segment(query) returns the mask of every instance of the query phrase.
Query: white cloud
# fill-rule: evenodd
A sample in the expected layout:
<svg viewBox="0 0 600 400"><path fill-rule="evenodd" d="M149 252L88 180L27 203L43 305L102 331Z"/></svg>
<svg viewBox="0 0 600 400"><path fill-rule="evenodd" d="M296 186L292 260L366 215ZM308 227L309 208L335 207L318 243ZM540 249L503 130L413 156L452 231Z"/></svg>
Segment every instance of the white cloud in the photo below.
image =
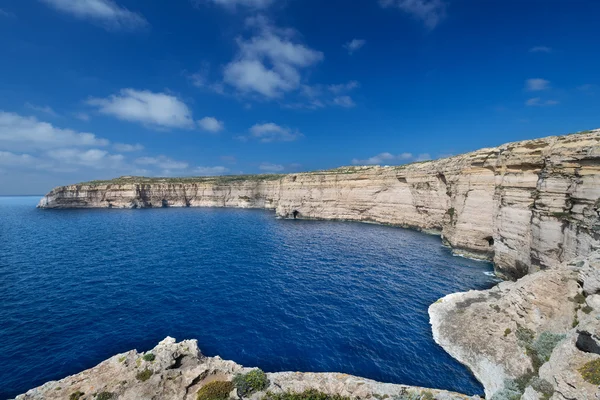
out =
<svg viewBox="0 0 600 400"><path fill-rule="evenodd" d="M553 100L543 100L539 97L535 97L537 98L531 98L529 99L524 103L528 106L550 106L559 104L559 101Z"/></svg>
<svg viewBox="0 0 600 400"><path fill-rule="evenodd" d="M356 106L356 105L350 96L339 96L335 98L334 97L333 103L341 107L347 108L351 108Z"/></svg>
<svg viewBox="0 0 600 400"><path fill-rule="evenodd" d="M294 141L304 136L299 131L290 129L291 128L280 126L274 123L266 123L262 124L257 124L251 127L250 130L251 137L255 138L264 143L275 142L285 142Z"/></svg>
<svg viewBox="0 0 600 400"><path fill-rule="evenodd" d="M419 154L416 158L415 161L419 162L424 161L428 161L432 159L431 155L428 153L421 153L423 154Z"/></svg>
<svg viewBox="0 0 600 400"><path fill-rule="evenodd" d="M354 39L350 41L346 43L345 43L343 47L347 50L350 55L362 48L366 44L366 40L360 39Z"/></svg>
<svg viewBox="0 0 600 400"><path fill-rule="evenodd" d="M203 2L213 3L213 4L230 8L234 8L237 6L244 6L257 9L262 8L266 8L272 4L275 0L195 0L195 3L199 4Z"/></svg>
<svg viewBox="0 0 600 400"><path fill-rule="evenodd" d="M165 170L181 170L186 169L190 166L187 162L177 161L163 155L160 155L156 157L141 157L135 160L136 164L148 166L155 166L161 168Z"/></svg>
<svg viewBox="0 0 600 400"><path fill-rule="evenodd" d="M550 88L550 82L547 80L539 78L534 78L526 80L525 85L525 89L529 91L541 91L546 90Z"/></svg>
<svg viewBox="0 0 600 400"><path fill-rule="evenodd" d="M550 53L553 51L552 48L544 46L535 46L530 49L529 52L534 53Z"/></svg>
<svg viewBox="0 0 600 400"><path fill-rule="evenodd" d="M347 83L343 84L336 84L328 85L328 90L332 92L333 93L337 94L350 91L360 86L359 82L352 80Z"/></svg>
<svg viewBox="0 0 600 400"><path fill-rule="evenodd" d="M85 146L89 147L96 146L105 146L109 144L108 140L97 138L93 133L82 133L67 129L61 129L56 127L49 123L41 122L34 117L24 117L17 114L0 111L0 147L6 150L23 150L28 151L32 149L48 149L69 146Z"/></svg>
<svg viewBox="0 0 600 400"><path fill-rule="evenodd" d="M141 123L145 125L163 128L192 128L194 125L191 112L187 105L175 96L164 93L156 93L145 90L141 91L133 89L122 89L118 95L113 95L105 99L95 98L88 100L89 105L96 106L101 113L113 116L122 120Z"/></svg>
<svg viewBox="0 0 600 400"><path fill-rule="evenodd" d="M414 18L421 21L430 29L434 28L445 18L446 12L446 4L441 0L380 0L379 3L384 8L395 7L410 15Z"/></svg>
<svg viewBox="0 0 600 400"><path fill-rule="evenodd" d="M113 146L114 149L119 152L135 152L140 151L144 149L144 146L138 143L138 144L131 145L133 144L115 143Z"/></svg>
<svg viewBox="0 0 600 400"><path fill-rule="evenodd" d="M274 26L263 16L247 18L246 25L255 30L255 35L247 40L241 38L237 39L239 50L235 60L226 65L224 71L224 82L243 93L256 93L268 98L277 98L299 87L301 79L301 70L317 63L323 59L323 53L309 48L302 44L294 43L293 38L296 34L290 29L281 29Z"/></svg>
<svg viewBox="0 0 600 400"><path fill-rule="evenodd" d="M123 166L124 156L117 154L113 155L104 150L94 149L85 150L73 148L65 148L61 149L51 150L46 153L48 157L61 163L78 165L88 167L99 169L109 168L113 169L118 168Z"/></svg>
<svg viewBox="0 0 600 400"><path fill-rule="evenodd" d="M90 119L89 114L80 112L78 113L73 114L74 117L82 121L88 122Z"/></svg>
<svg viewBox="0 0 600 400"><path fill-rule="evenodd" d="M209 176L220 175L224 174L229 171L229 169L225 167L221 166L207 167L203 166L199 166L199 167L194 168L193 172L200 175L205 176Z"/></svg>
<svg viewBox="0 0 600 400"><path fill-rule="evenodd" d="M261 163L259 167L260 170L266 172L272 173L277 172L281 172L286 168L282 165L269 163Z"/></svg>
<svg viewBox="0 0 600 400"><path fill-rule="evenodd" d="M90 20L101 25L110 30L132 30L142 28L149 24L144 17L138 13L132 12L120 6L111 0L39 0L42 2L54 8L59 11L66 13L83 20Z"/></svg>
<svg viewBox="0 0 600 400"><path fill-rule="evenodd" d="M351 164L358 165L379 165L388 163L390 164L402 162L412 160L414 156L410 153L403 153L396 155L392 154L388 152L384 152L372 157L365 159L353 159Z"/></svg>
<svg viewBox="0 0 600 400"><path fill-rule="evenodd" d="M35 111L49 115L53 117L57 117L59 116L51 107L47 106L38 106L27 102L26 104L25 102L25 107L34 111Z"/></svg>
<svg viewBox="0 0 600 400"><path fill-rule="evenodd" d="M220 121L213 117L206 117L198 121L198 126L199 124L200 128L206 131L215 133L220 131L224 129L224 122Z"/></svg>
<svg viewBox="0 0 600 400"><path fill-rule="evenodd" d="M0 165L5 166L11 167L18 166L29 166L33 165L37 162L36 158L28 154L17 154L9 152L0 151Z"/></svg>

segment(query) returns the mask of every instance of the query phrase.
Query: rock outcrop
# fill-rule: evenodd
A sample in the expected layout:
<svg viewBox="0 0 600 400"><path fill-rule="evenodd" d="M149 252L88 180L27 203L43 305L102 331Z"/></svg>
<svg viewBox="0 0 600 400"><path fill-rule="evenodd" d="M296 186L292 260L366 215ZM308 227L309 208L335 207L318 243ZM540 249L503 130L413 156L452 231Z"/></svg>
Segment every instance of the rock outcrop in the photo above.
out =
<svg viewBox="0 0 600 400"><path fill-rule="evenodd" d="M444 240L458 252L493 260L499 274L506 278L517 279L531 272L556 266L576 256L588 254L600 245L600 129L576 134L512 143L439 160L394 167L346 167L333 170L285 175L269 175L205 178L157 179L130 177L58 187L45 196L40 203L40 208L69 208L224 207L261 208L275 210L280 217L367 221L441 232Z"/></svg>
<svg viewBox="0 0 600 400"><path fill-rule="evenodd" d="M216 381L231 381L235 375L249 372L252 368L245 368L232 361L225 361L218 357L206 357L201 354L195 340L186 340L178 343L172 338L166 338L152 350L146 353L139 353L134 350L115 356L88 370L58 381L49 382L22 395L17 396L16 400L30 400L75 399L79 400L108 399L130 400L149 399L163 399L196 400L199 389L209 383ZM377 382L340 373L314 373L282 372L266 374L269 382L267 388L246 397L255 400L263 398L266 392L275 393L300 393L312 389L324 394L337 395L353 399L375 399L394 398L399 400L410 399L451 400L480 399L476 396L471 397L451 392Z"/></svg>
<svg viewBox="0 0 600 400"><path fill-rule="evenodd" d="M499 399L531 399L580 400L600 398L600 287L597 280L600 273L600 252L596 252L587 257L577 258L562 266L528 275L516 282L504 282L490 290L450 294L429 307L429 312L435 340L454 357L469 367L485 387L486 398ZM585 379L581 370L590 362L599 364L596 368L595 384Z"/></svg>

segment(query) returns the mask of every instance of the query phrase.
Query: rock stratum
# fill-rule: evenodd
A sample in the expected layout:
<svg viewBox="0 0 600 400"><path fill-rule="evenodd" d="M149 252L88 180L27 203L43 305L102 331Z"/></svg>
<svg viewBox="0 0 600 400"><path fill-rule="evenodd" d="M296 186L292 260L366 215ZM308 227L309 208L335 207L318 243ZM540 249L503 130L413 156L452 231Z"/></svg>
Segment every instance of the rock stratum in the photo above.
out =
<svg viewBox="0 0 600 400"><path fill-rule="evenodd" d="M538 270L553 267L576 256L588 254L600 244L600 130L512 143L438 160L393 167L347 167L331 170L297 174L184 178L158 178L124 177L108 181L97 181L55 188L40 201L39 208L136 208L159 207L231 207L272 209L280 217L374 222L441 232L443 239L458 253L493 260L498 274L506 278L516 279Z"/></svg>
<svg viewBox="0 0 600 400"><path fill-rule="evenodd" d="M397 167L355 167L289 175L176 179L123 178L56 188L40 201L41 208L74 208L105 207L122 208L208 206L274 209L280 217L351 220L383 223L441 232L445 241L459 252L493 260L500 275L510 279L489 290L450 294L429 307L434 340L472 371L485 387L486 397L495 400L600 400L600 130L575 134L513 143L445 159ZM249 371L233 362L202 356L195 341L176 342L169 337L151 351L157 357L151 361L134 351L118 355L85 372L55 382L51 382L17 397L21 400L71 398L74 393L82 399L112 398L127 399L195 399L199 390L213 380L230 380L237 374ZM269 387L245 397L255 400L298 400L276 396L314 389L322 394L350 399L431 400L462 399L468 396L445 391L379 383L342 374L284 372L268 374Z"/></svg>

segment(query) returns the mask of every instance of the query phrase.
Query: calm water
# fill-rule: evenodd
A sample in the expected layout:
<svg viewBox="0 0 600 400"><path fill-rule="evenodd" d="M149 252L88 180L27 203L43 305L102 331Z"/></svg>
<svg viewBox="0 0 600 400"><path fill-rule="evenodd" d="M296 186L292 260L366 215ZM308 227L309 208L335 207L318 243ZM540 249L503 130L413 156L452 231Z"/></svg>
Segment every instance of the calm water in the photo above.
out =
<svg viewBox="0 0 600 400"><path fill-rule="evenodd" d="M181 339L197 338L204 355L215 355L269 371L337 371L384 381L440 388L481 395L484 391L468 370L452 359L432 340L426 307L444 295L456 291L487 288L494 284L490 265L452 256L437 237L403 229L355 223L276 220L272 213L255 210L209 209L101 210L35 210L38 197L0 198L0 399L15 395L48 381L82 371L117 353L134 348L146 351L168 335Z"/></svg>

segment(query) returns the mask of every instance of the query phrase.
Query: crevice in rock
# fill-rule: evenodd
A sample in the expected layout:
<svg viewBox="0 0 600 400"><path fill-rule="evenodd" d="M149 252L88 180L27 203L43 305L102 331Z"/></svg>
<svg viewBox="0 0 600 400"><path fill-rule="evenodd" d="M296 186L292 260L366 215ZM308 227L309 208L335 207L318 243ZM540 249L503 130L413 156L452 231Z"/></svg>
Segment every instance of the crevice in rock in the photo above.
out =
<svg viewBox="0 0 600 400"><path fill-rule="evenodd" d="M591 333L584 331L580 331L576 342L576 347L580 350L584 352L589 353L600 354L600 346Z"/></svg>

